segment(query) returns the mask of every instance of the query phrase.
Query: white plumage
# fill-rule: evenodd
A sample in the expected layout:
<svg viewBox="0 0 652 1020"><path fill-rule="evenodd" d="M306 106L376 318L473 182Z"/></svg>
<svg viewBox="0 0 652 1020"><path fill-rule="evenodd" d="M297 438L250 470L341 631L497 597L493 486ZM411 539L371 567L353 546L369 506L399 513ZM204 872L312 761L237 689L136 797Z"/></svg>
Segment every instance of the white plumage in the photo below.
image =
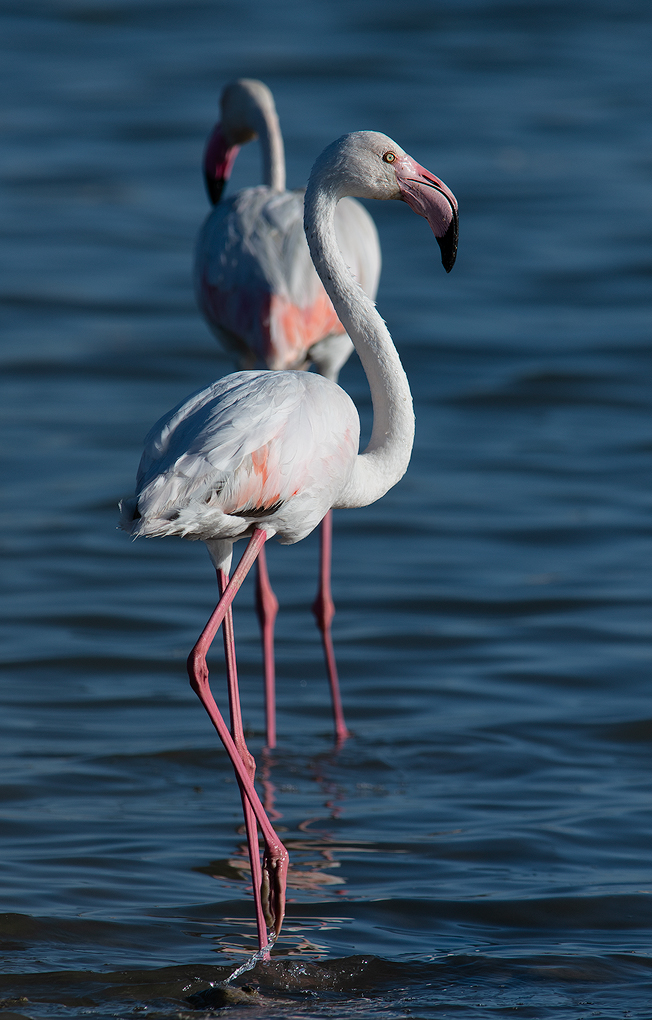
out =
<svg viewBox="0 0 652 1020"><path fill-rule="evenodd" d="M176 535L193 539L235 539L251 534L252 526L259 525L286 545L306 537L340 497L350 479L358 450L359 420L353 401L341 388L316 374L292 372L248 372L234 373L189 397L156 423L148 435L138 472L136 498L123 502L121 526L134 537Z"/></svg>

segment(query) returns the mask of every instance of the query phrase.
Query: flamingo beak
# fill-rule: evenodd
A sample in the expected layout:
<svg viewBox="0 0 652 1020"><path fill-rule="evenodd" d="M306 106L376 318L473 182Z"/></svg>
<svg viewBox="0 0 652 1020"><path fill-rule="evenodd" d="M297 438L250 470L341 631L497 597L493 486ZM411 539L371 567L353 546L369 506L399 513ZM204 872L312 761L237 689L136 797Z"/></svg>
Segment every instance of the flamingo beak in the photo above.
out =
<svg viewBox="0 0 652 1020"><path fill-rule="evenodd" d="M217 123L207 142L204 154L203 163L204 178L209 198L212 205L218 204L225 185L229 178L240 147L229 142L226 137L220 123Z"/></svg>
<svg viewBox="0 0 652 1020"><path fill-rule="evenodd" d="M441 249L442 263L447 273L451 271L456 259L458 239L458 206L456 198L444 183L410 157L406 155L396 159L394 166L400 197L418 214L427 219Z"/></svg>

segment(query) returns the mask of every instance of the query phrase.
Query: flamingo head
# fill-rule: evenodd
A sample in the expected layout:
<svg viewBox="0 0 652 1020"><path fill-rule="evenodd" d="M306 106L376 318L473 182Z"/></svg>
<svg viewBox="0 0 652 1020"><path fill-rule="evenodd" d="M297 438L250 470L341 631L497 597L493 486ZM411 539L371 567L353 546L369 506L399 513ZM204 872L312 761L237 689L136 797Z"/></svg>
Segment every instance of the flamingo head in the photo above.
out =
<svg viewBox="0 0 652 1020"><path fill-rule="evenodd" d="M224 187L229 178L236 158L241 146L257 138L267 119L277 118L272 92L263 82L253 79L238 79L227 84L223 89L220 102L221 108L221 120L215 127L207 142L203 162L205 182L211 203L215 206L219 201Z"/></svg>
<svg viewBox="0 0 652 1020"><path fill-rule="evenodd" d="M427 219L441 249L442 263L447 272L451 271L456 258L458 237L458 205L455 196L443 182L418 163L390 138L378 132L360 131L343 136L327 148L316 164L316 170L329 168L340 197L345 194L357 197L380 199L396 199L404 201L417 213Z"/></svg>

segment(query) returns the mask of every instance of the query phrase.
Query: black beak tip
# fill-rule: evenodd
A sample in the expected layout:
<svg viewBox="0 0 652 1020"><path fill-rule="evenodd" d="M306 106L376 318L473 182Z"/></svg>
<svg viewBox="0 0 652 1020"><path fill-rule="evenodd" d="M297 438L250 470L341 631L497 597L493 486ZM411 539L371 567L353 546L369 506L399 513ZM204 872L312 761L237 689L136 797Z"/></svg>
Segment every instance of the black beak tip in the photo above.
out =
<svg viewBox="0 0 652 1020"><path fill-rule="evenodd" d="M447 273L451 271L455 263L457 253L458 239L458 227L457 216L451 222L445 234L440 238L436 238L441 251L442 263Z"/></svg>
<svg viewBox="0 0 652 1020"><path fill-rule="evenodd" d="M206 188L210 202L214 206L219 203L224 187L226 182L224 178L213 178L206 174L204 176Z"/></svg>

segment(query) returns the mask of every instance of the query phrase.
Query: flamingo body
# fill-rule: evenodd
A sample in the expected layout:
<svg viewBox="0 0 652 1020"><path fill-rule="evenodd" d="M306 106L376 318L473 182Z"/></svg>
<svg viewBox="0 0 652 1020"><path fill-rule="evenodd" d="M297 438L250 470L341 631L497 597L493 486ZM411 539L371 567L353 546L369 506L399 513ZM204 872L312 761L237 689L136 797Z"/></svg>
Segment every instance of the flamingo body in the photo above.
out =
<svg viewBox="0 0 652 1020"><path fill-rule="evenodd" d="M303 228L303 191L276 191L264 185L244 190L216 206L206 219L198 237L195 260L195 288L199 307L216 336L242 367L266 367L273 370L304 368L313 362L321 373L335 380L342 364L354 349L313 266ZM360 203L348 197L337 206L335 224L337 239L348 266L367 294L374 298L380 273L380 251L374 222Z"/></svg>
<svg viewBox="0 0 652 1020"><path fill-rule="evenodd" d="M275 535L282 544L291 544L308 536L347 488L357 456L359 439L359 419L354 403L340 387L313 373L245 371L232 374L193 394L157 422L147 437L138 472L135 498L124 501L121 526L136 538L175 535L192 539L233 541L251 534L253 526L263 527L268 536Z"/></svg>

